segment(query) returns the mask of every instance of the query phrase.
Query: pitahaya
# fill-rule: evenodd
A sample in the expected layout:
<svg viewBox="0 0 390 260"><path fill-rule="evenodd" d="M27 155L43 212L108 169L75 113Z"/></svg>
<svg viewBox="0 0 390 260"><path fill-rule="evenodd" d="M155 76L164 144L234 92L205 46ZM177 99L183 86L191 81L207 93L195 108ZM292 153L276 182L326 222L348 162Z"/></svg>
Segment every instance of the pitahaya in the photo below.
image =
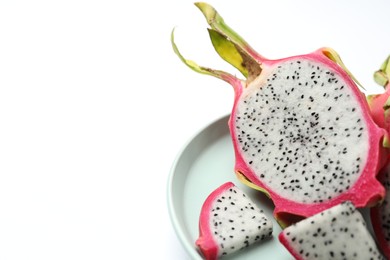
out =
<svg viewBox="0 0 390 260"><path fill-rule="evenodd" d="M196 244L204 255L206 259L216 259L220 257L237 251L247 247L256 242L269 238L272 234L272 223L263 212L253 202L246 194L232 183L228 182L218 188L209 195L202 206L199 222L200 235L196 242Z"/></svg>
<svg viewBox="0 0 390 260"><path fill-rule="evenodd" d="M279 240L290 252L296 259L384 259L376 246L375 242L367 228L365 221L360 213L351 202L347 201L342 203L292 225L283 230L279 235Z"/></svg>
<svg viewBox="0 0 390 260"><path fill-rule="evenodd" d="M390 258L390 157L384 168L380 172L378 178L385 188L386 192L386 196L381 204L371 209L371 220L375 235L378 241L379 246L386 257ZM390 85L389 81L390 77L390 55L382 65L380 69L374 73L374 78L377 83L385 88L385 92L380 94L372 95L368 97L369 102L372 115L376 123L390 132L390 120L389 116L390 110ZM388 148L389 144L387 138L383 145Z"/></svg>
<svg viewBox="0 0 390 260"><path fill-rule="evenodd" d="M389 115L390 111L390 85L389 81L390 77L390 55L382 65L380 69L374 73L375 82L384 87L385 91L384 93L371 95L367 97L373 119L378 125L384 128L389 131L390 129L390 119Z"/></svg>
<svg viewBox="0 0 390 260"><path fill-rule="evenodd" d="M209 34L215 49L221 57L234 66L245 76L247 80L242 80L226 72L203 67L190 60L186 60L180 53L174 41L174 31L171 38L174 51L185 64L195 71L222 79L233 86L235 94L234 104L229 122L229 126L236 157L235 172L240 180L250 186L266 193L273 201L275 205L274 215L281 225L285 226L338 204L343 201L350 200L358 207L372 206L384 197L384 188L375 178L380 166L380 144L385 131L374 123L370 115L365 97L355 84L355 79L345 67L337 53L329 48L322 48L312 53L276 60L267 59L255 52L240 36L227 26L214 8L205 3L196 3L210 25Z"/></svg>

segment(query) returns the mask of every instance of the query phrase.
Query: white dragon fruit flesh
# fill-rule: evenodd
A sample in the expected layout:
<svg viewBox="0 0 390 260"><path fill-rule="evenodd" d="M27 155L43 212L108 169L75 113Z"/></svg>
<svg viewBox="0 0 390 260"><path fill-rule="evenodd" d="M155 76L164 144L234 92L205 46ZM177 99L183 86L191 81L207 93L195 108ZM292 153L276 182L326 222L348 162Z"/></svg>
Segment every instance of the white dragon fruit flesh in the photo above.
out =
<svg viewBox="0 0 390 260"><path fill-rule="evenodd" d="M356 85L356 80L346 68L337 53L329 48L322 48L312 53L275 60L267 59L255 52L240 36L227 26L214 8L205 3L196 3L210 25L209 34L214 47L218 54L242 73L246 79L240 79L226 72L200 66L182 56L174 42L174 35L172 31L172 45L175 52L184 63L195 71L217 77L232 85L235 93L234 103L229 122L229 126L235 152L235 171L239 179L246 184L264 192L272 199L275 206L274 215L281 225L285 226L348 200L352 201L356 207L372 206L384 197L384 187L377 181L376 176L383 163L381 145L385 130L377 126L371 118L366 98Z"/></svg>
<svg viewBox="0 0 390 260"><path fill-rule="evenodd" d="M199 229L200 235L196 242L197 245L206 259L216 259L223 256L237 251L247 247L256 242L262 241L272 235L272 223L263 212L262 210L258 208L248 196L231 182L227 182L218 188L209 195L205 201L202 207L199 220Z"/></svg>
<svg viewBox="0 0 390 260"><path fill-rule="evenodd" d="M373 259L384 259L377 247L374 240L371 235L361 214L354 206L351 202L346 201L322 212L294 224L286 228L280 233L279 238L281 242L295 258L300 260L309 259Z"/></svg>

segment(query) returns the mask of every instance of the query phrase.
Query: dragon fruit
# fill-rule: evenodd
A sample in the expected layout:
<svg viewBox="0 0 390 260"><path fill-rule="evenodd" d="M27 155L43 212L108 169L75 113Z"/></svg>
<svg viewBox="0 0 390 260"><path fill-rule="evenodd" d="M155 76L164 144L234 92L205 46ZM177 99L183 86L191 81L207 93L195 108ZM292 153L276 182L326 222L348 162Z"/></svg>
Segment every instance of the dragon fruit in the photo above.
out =
<svg viewBox="0 0 390 260"><path fill-rule="evenodd" d="M279 235L279 240L289 251L296 259L384 259L376 246L375 242L367 228L365 221L360 213L351 202L347 201L342 203L292 225L283 230Z"/></svg>
<svg viewBox="0 0 390 260"><path fill-rule="evenodd" d="M218 188L209 195L202 206L199 222L200 235L196 242L196 244L204 255L206 259L216 259L220 257L237 251L247 247L256 242L269 238L272 234L272 223L263 212L251 200L246 194L232 183L228 182Z"/></svg>
<svg viewBox="0 0 390 260"><path fill-rule="evenodd" d="M377 84L384 87L385 92L380 94L369 95L367 98L370 108L372 116L375 122L380 126L384 128L388 131L390 130L390 119L389 115L390 111L390 89L389 85L390 85L389 81L390 77L390 55L382 65L380 69L374 73L374 78Z"/></svg>
<svg viewBox="0 0 390 260"><path fill-rule="evenodd" d="M381 204L371 209L371 221L379 246L382 250L383 254L388 258L390 258L390 161L388 157L388 161L386 165L380 172L378 178L380 182L384 185L386 192L386 196ZM382 65L380 69L374 73L374 78L377 83L385 88L385 92L384 93L368 96L369 104L373 118L378 125L384 128L388 131L390 131L390 121L389 117L390 99L390 89L389 85L390 73L390 63L389 65L390 55ZM389 147L387 137L384 146Z"/></svg>
<svg viewBox="0 0 390 260"><path fill-rule="evenodd" d="M382 164L380 145L386 131L373 122L366 99L356 84L356 80L344 65L339 56L332 48L322 48L309 54L274 60L267 59L259 54L224 22L222 18L213 7L205 3L195 3L206 18L211 28L207 29L213 45L218 54L242 73L245 79L241 79L226 72L201 66L181 55L174 41L174 30L171 36L172 45L175 52L186 65L197 72L217 77L232 85L235 93L234 103L229 122L229 126L236 157L235 170L238 178L244 183L267 194L275 205L274 215L282 227L322 211L349 199L358 207L372 206L384 197L384 188L375 178Z"/></svg>

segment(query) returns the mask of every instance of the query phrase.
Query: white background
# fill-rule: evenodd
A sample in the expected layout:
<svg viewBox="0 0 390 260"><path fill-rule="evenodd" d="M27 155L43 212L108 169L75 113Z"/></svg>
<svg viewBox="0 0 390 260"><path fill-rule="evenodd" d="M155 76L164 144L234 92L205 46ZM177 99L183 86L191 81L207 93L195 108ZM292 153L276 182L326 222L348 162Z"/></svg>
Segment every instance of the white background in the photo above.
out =
<svg viewBox="0 0 390 260"><path fill-rule="evenodd" d="M172 163L177 153L191 136L209 122L229 112L232 104L233 92L229 85L211 77L199 75L185 67L173 53L170 43L170 31L176 26L177 43L185 56L207 66L236 73L214 53L207 35L205 19L189 0L141 1L0 1L0 259L188 259L171 226L166 203L167 180ZM329 46L337 50L347 66L370 92L380 91L371 78L373 73L390 53L389 13L390 1L341 1L337 0L315 1L246 1L209 1L222 15L227 23L237 31L259 52L269 58L278 58L311 52L320 47Z"/></svg>

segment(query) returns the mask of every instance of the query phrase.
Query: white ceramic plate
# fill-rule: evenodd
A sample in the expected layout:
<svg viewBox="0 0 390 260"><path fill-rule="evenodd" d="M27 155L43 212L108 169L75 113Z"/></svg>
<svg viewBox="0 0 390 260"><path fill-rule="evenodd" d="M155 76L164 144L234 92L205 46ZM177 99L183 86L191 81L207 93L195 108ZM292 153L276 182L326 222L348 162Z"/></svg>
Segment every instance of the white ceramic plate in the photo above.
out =
<svg viewBox="0 0 390 260"><path fill-rule="evenodd" d="M288 252L279 242L277 237L281 230L272 216L273 208L273 204L266 196L259 192L245 186L238 181L234 173L234 152L229 133L228 126L228 115L207 126L192 138L179 154L173 165L170 175L168 185L168 203L171 219L176 232L186 251L192 259L202 259L201 255L197 250L195 246L195 242L198 236L198 219L203 202L210 193L225 182L230 181L234 183L250 196L258 206L264 210L268 217L274 221L273 238L267 241L252 246L246 249L226 257L223 259L293 259Z"/></svg>

